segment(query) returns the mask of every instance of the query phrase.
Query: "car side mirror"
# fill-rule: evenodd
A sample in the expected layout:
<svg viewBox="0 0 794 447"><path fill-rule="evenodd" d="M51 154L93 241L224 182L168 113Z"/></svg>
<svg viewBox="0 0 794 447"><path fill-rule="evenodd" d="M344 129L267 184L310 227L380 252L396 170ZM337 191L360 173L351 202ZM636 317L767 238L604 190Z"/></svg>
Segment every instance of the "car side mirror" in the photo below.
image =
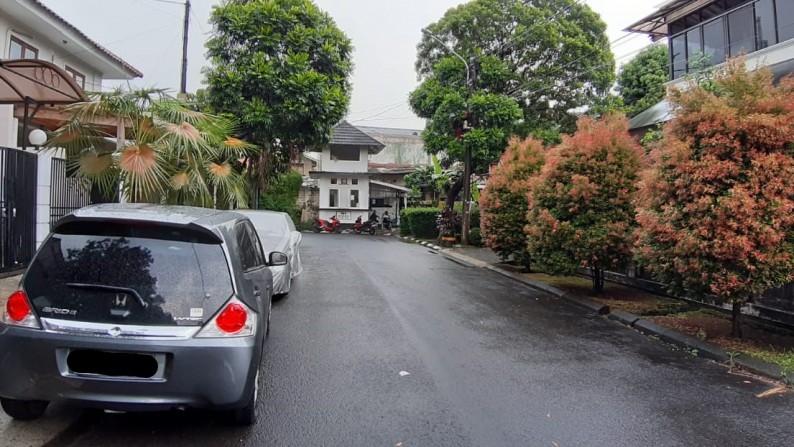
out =
<svg viewBox="0 0 794 447"><path fill-rule="evenodd" d="M279 266L288 264L288 259L287 255L281 252L271 252L269 256L269 260L268 265L271 266Z"/></svg>

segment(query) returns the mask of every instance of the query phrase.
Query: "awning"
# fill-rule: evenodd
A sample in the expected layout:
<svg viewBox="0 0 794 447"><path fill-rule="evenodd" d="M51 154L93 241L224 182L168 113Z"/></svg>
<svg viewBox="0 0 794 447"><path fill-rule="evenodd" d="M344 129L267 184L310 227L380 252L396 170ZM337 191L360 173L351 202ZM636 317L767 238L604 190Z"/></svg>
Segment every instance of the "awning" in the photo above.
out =
<svg viewBox="0 0 794 447"><path fill-rule="evenodd" d="M60 104L70 104L88 100L83 90L67 72L59 67L49 62L35 59L19 59L15 60L0 60L0 104L20 104L31 103L55 105Z"/></svg>
<svg viewBox="0 0 794 447"><path fill-rule="evenodd" d="M412 190L409 188L397 185L384 182L382 182L374 180L370 180L370 184L396 190L401 192L410 193Z"/></svg>

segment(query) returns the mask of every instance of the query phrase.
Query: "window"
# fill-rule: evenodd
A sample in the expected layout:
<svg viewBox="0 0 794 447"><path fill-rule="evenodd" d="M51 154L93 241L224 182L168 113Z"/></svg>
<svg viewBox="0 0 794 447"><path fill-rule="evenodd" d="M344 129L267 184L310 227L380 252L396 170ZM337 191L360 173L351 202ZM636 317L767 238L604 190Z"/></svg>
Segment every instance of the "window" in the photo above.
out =
<svg viewBox="0 0 794 447"><path fill-rule="evenodd" d="M266 264L264 255L261 244L256 231L251 222L245 222L244 225L248 234L250 240L254 249L255 259L256 266L263 266Z"/></svg>
<svg viewBox="0 0 794 447"><path fill-rule="evenodd" d="M697 27L686 32L687 42L687 56L688 66L690 70L698 66L701 60L703 54L701 32L701 27Z"/></svg>
<svg viewBox="0 0 794 447"><path fill-rule="evenodd" d="M716 65L725 62L726 58L726 39L724 27L724 16L704 25L703 28L703 39L704 53L709 59L709 65Z"/></svg>
<svg viewBox="0 0 794 447"><path fill-rule="evenodd" d="M794 38L794 3L789 0L777 0L775 3L776 9L778 41L781 42Z"/></svg>
<svg viewBox="0 0 794 447"><path fill-rule="evenodd" d="M756 49L762 49L777 43L777 37L775 28L774 5L773 0L760 0L755 4L756 22Z"/></svg>
<svg viewBox="0 0 794 447"><path fill-rule="evenodd" d="M80 87L84 89L85 87L85 75L84 75L78 71L67 65L66 64L65 69L72 77Z"/></svg>
<svg viewBox="0 0 794 447"><path fill-rule="evenodd" d="M9 59L38 59L38 49L34 47L15 37L11 37L10 41L9 54Z"/></svg>
<svg viewBox="0 0 794 447"><path fill-rule="evenodd" d="M352 186L353 185L358 185L359 180L358 178L355 178L351 179Z"/></svg>
<svg viewBox="0 0 794 447"><path fill-rule="evenodd" d="M673 37L670 42L670 47L672 75L672 79L677 79L686 73L686 41L684 33Z"/></svg>
<svg viewBox="0 0 794 447"><path fill-rule="evenodd" d="M331 147L330 151L331 159L335 161L360 161L361 150L357 147Z"/></svg>
<svg viewBox="0 0 794 447"><path fill-rule="evenodd" d="M347 185L348 183L348 179L346 178L341 178L341 184L343 185Z"/></svg>
<svg viewBox="0 0 794 447"><path fill-rule="evenodd" d="M749 5L745 7L728 14L730 53L731 56L736 56L742 53L747 53L755 51L754 20L753 7Z"/></svg>
<svg viewBox="0 0 794 447"><path fill-rule="evenodd" d="M724 5L719 1L711 4L701 9L701 20L705 21L715 17L725 12Z"/></svg>
<svg viewBox="0 0 794 447"><path fill-rule="evenodd" d="M359 204L359 191L357 190L350 190L350 207L353 208L358 208Z"/></svg>
<svg viewBox="0 0 794 447"><path fill-rule="evenodd" d="M242 268L247 271L258 267L262 265L262 258L260 246L255 245L250 233L253 231L250 227L250 223L246 222L242 222L236 225L236 236L241 258Z"/></svg>
<svg viewBox="0 0 794 447"><path fill-rule="evenodd" d="M336 185L334 184L338 184L338 179L336 178L331 178L331 179L330 183Z"/></svg>
<svg viewBox="0 0 794 447"><path fill-rule="evenodd" d="M330 189L329 194L329 207L338 207L339 205L339 190L337 189Z"/></svg>

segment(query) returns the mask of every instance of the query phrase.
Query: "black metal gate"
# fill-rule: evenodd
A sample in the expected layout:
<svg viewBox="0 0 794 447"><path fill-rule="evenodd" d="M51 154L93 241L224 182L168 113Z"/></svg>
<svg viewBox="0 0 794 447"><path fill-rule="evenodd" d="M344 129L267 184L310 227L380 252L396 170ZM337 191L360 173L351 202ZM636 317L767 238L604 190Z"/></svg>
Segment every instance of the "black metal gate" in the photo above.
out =
<svg viewBox="0 0 794 447"><path fill-rule="evenodd" d="M59 158L53 158L51 166L50 212L50 226L52 227L57 221L71 212L78 209L92 204L91 195L91 187L87 180L68 175L66 164L66 160Z"/></svg>
<svg viewBox="0 0 794 447"><path fill-rule="evenodd" d="M0 272L9 271L24 268L32 258L36 249L36 213L37 165L38 157L35 153L0 147Z"/></svg>

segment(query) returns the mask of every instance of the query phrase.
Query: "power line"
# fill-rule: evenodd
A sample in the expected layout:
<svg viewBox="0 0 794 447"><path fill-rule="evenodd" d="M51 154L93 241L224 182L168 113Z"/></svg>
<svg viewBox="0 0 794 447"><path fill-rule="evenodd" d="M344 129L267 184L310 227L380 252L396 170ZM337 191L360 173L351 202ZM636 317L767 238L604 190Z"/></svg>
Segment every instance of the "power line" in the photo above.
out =
<svg viewBox="0 0 794 447"><path fill-rule="evenodd" d="M352 121L351 122L351 123L370 120L371 119L382 115L392 110L396 109L408 101L403 101L403 102L396 105L380 112L376 114L360 119Z"/></svg>
<svg viewBox="0 0 794 447"><path fill-rule="evenodd" d="M408 101L404 100L402 101L370 109L354 112L352 112L348 115L356 115L380 110L397 105L405 104Z"/></svg>

